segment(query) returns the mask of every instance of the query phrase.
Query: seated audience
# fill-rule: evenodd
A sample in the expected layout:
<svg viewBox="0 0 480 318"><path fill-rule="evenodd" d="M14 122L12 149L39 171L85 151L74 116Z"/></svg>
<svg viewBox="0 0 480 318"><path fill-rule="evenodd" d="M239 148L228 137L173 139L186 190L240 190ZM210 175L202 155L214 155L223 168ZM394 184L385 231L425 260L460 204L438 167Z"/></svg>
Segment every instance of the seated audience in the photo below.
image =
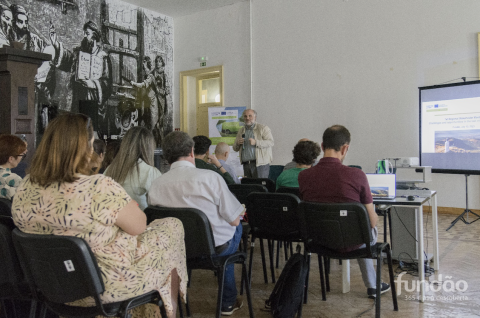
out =
<svg viewBox="0 0 480 318"><path fill-rule="evenodd" d="M291 169L296 168L296 163L294 158L293 160L285 165L283 171L285 171ZM309 139L307 138L303 138L298 141L298 143L299 143L303 141L309 141ZM319 161L315 159L314 163L311 165L313 166L317 164L318 162Z"/></svg>
<svg viewBox="0 0 480 318"><path fill-rule="evenodd" d="M298 176L300 172L308 168L310 168L320 154L321 153L320 146L316 143L312 141L299 141L293 150L294 161L297 167L283 171L279 176L276 181L276 189L283 187L299 187L298 180Z"/></svg>
<svg viewBox="0 0 480 318"><path fill-rule="evenodd" d="M317 165L300 173L298 177L299 186L301 195L304 201L311 201L325 203L338 203L357 202L365 205L370 221L372 236L373 239L370 245L376 244L378 233L376 226L378 217L374 209L370 188L365 173L359 169L350 167L343 165L343 161L348 151L351 138L349 131L343 126L339 125L335 125L326 129L323 135L322 150L324 151L324 155ZM376 294L376 272L371 259L357 259L364 283L367 288L367 293L370 298L374 298ZM382 294L390 289L390 285L382 282L381 292ZM366 247L365 246L352 246L351 250Z"/></svg>
<svg viewBox="0 0 480 318"><path fill-rule="evenodd" d="M25 142L17 136L5 134L0 136L0 198L11 200L15 194L16 190L19 185L22 178L10 170L14 168L27 156L27 146Z"/></svg>
<svg viewBox="0 0 480 318"><path fill-rule="evenodd" d="M221 143L218 143L215 149L215 156L218 160L220 163L226 170L230 175L236 184L241 184L240 180L237 175L234 168L230 165L226 163L230 153L230 146L224 142L219 142Z"/></svg>
<svg viewBox="0 0 480 318"><path fill-rule="evenodd" d="M102 274L105 290L100 297L104 303L117 302L158 289L165 306L169 318L176 317L178 290L183 297L186 292L187 276L183 226L179 220L172 218L156 220L146 228L146 216L120 185L112 179L100 174L90 175L89 160L93 150L93 129L90 118L81 114L67 113L56 118L50 122L32 160L30 172L18 188L12 204L12 216L17 227L24 232L42 235L60 235L81 237L89 244L96 258ZM147 304L132 310L133 318L160 318L160 309L155 304ZM87 306L95 306L92 297L74 301L74 305Z"/></svg>
<svg viewBox="0 0 480 318"><path fill-rule="evenodd" d="M159 170L153 166L154 158L155 141L152 132L144 127L132 127L125 135L123 139L118 154L103 174L112 178L121 185L132 199L138 202L139 206L142 211L147 207L147 196L153 180L162 175Z"/></svg>
<svg viewBox="0 0 480 318"><path fill-rule="evenodd" d="M209 148L212 143L210 139L205 136L200 135L193 137L194 144L195 164L197 168L202 169L212 170L221 175L227 184L236 184L232 177L218 160L214 154L209 154Z"/></svg>
<svg viewBox="0 0 480 318"><path fill-rule="evenodd" d="M195 168L194 140L184 132L174 131L165 137L162 147L165 158L171 165L171 169L153 182L148 200L150 205L187 208L189 207L198 209L205 213L209 220L212 227L217 254L222 256L236 253L242 234L242 225L240 225L240 215L244 215L244 208L231 192L219 174L212 171ZM224 281L222 300L222 315L229 315L242 307L243 303L237 296L234 272L234 264L229 264L226 269Z"/></svg>
<svg viewBox="0 0 480 318"><path fill-rule="evenodd" d="M120 148L121 142L116 140L112 140L114 141L109 141L106 147L105 155L104 159L102 163L102 167L99 172L100 173L104 173L107 167L111 164L113 160L116 156L117 155Z"/></svg>

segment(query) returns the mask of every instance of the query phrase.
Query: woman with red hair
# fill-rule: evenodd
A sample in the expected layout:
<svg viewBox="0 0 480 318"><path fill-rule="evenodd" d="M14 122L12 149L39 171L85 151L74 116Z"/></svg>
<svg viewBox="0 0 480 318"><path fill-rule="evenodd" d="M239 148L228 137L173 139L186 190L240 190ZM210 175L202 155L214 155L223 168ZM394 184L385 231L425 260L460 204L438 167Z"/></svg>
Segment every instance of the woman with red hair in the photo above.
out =
<svg viewBox="0 0 480 318"><path fill-rule="evenodd" d="M22 178L10 170L14 168L24 159L27 153L27 144L21 139L14 135L0 135L0 198L11 200L14 195L19 184Z"/></svg>

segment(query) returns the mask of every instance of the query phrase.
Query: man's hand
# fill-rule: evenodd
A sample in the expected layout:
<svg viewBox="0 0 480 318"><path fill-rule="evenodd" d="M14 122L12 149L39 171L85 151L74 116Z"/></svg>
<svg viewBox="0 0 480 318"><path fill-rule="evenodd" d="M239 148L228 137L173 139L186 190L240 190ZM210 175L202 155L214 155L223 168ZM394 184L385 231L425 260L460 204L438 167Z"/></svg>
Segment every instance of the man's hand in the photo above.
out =
<svg viewBox="0 0 480 318"><path fill-rule="evenodd" d="M249 138L250 143L252 146L256 145L256 140L253 138Z"/></svg>
<svg viewBox="0 0 480 318"><path fill-rule="evenodd" d="M239 145L244 144L245 139L244 138L240 138L239 140L238 138L238 144L241 144Z"/></svg>
<svg viewBox="0 0 480 318"><path fill-rule="evenodd" d="M208 158L212 164L214 164L218 169L221 165L221 164L218 160L214 154L210 154L209 156L208 154Z"/></svg>
<svg viewBox="0 0 480 318"><path fill-rule="evenodd" d="M96 88L94 81L89 79L85 79L87 80L78 80L83 86L87 88L94 89Z"/></svg>

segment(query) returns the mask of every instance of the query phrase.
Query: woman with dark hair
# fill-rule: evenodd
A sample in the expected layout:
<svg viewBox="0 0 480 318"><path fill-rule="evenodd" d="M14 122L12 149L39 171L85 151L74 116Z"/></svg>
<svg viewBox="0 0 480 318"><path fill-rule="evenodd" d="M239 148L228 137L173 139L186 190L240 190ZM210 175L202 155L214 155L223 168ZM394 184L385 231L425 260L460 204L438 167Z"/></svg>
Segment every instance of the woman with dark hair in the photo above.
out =
<svg viewBox="0 0 480 318"><path fill-rule="evenodd" d="M125 135L121 143L119 151L116 157L105 171L104 174L110 177L120 184L133 199L138 203L141 210L143 210L148 206L147 199L148 192L152 183L157 177L161 176L161 172L154 166L154 157L155 141L152 132L145 128L137 126L130 129Z"/></svg>
<svg viewBox="0 0 480 318"><path fill-rule="evenodd" d="M22 179L22 178L10 170L14 168L27 156L27 144L21 139L14 135L0 135L0 198L11 200L15 193Z"/></svg>
<svg viewBox="0 0 480 318"><path fill-rule="evenodd" d="M104 159L102 163L102 167L99 172L103 174L107 167L111 164L118 153L120 148L121 142L116 140L115 140L108 142L108 143L106 147L105 155Z"/></svg>
<svg viewBox="0 0 480 318"><path fill-rule="evenodd" d="M276 181L276 189L283 187L299 187L298 180L298 174L302 171L312 166L316 158L320 155L321 151L320 146L315 142L308 140L306 141L299 141L292 151L294 156L293 161L296 162L296 167L291 169L285 170L279 176Z"/></svg>
<svg viewBox="0 0 480 318"><path fill-rule="evenodd" d="M83 114L69 114L60 115L49 124L37 149L32 161L30 172L18 188L12 204L12 214L15 224L21 231L34 234L75 236L83 238L91 247L102 273L105 289L101 297L104 303L121 301L154 290L158 290L164 303L169 318L176 317L176 312L178 292L185 297L187 278L183 225L178 219L170 218L153 221L146 229L146 216L120 185L110 178L100 174L90 175L89 161L93 150L93 129L90 118ZM147 304L132 310L133 317L159 318L161 313L157 305ZM91 297L74 301L75 305L94 306L95 302Z"/></svg>

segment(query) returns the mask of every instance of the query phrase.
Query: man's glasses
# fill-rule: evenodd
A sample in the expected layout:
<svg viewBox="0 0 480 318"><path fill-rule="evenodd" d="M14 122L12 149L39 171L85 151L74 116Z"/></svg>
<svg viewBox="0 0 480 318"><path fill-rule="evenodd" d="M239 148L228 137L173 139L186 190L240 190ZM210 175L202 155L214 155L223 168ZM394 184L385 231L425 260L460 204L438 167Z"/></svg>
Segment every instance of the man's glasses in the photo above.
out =
<svg viewBox="0 0 480 318"><path fill-rule="evenodd" d="M25 154L21 154L16 156L19 157L19 156L23 158L20 160L24 160L26 158L27 154L26 152Z"/></svg>

